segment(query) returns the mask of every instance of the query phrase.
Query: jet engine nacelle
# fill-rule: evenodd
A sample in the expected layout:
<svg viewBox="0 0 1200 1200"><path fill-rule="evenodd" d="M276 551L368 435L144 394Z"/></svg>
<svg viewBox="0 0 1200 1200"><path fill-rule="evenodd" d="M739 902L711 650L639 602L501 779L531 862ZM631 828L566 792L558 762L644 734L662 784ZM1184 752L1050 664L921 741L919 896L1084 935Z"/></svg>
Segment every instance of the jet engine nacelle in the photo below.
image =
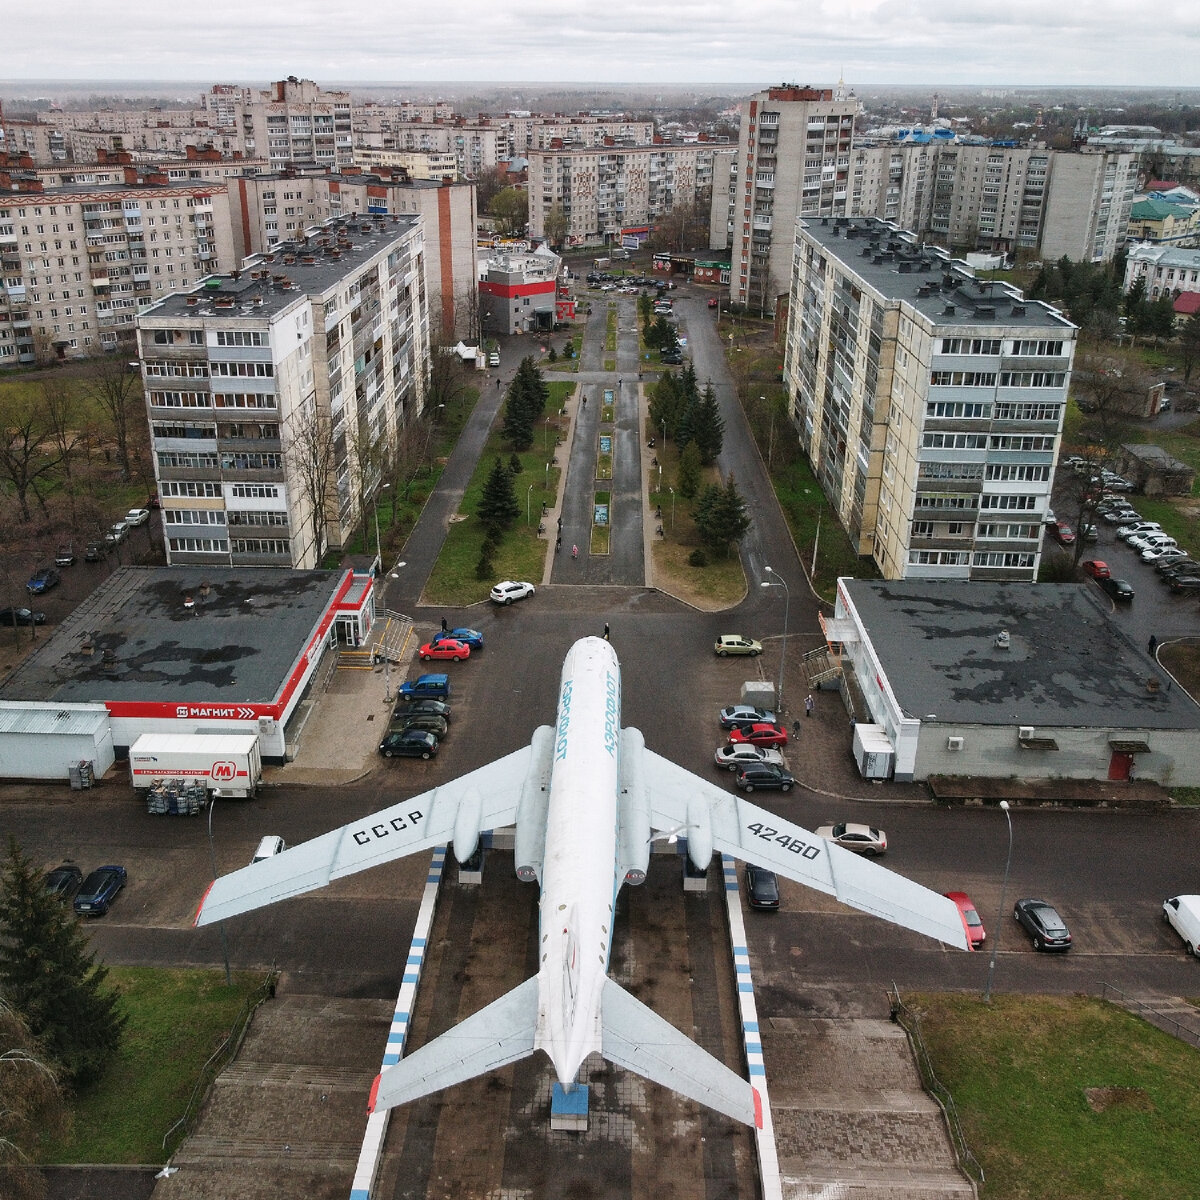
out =
<svg viewBox="0 0 1200 1200"><path fill-rule="evenodd" d="M641 767L645 747L643 735L638 729L626 728L621 731L621 764L618 800L618 852L617 875L626 883L635 887L645 882L651 850L651 833L648 796Z"/></svg>
<svg viewBox="0 0 1200 1200"><path fill-rule="evenodd" d="M713 838L710 807L707 801L698 795L688 800L686 833L688 856L697 870L706 871L710 865L713 855Z"/></svg>
<svg viewBox="0 0 1200 1200"><path fill-rule="evenodd" d="M517 808L514 845L517 878L525 882L540 881L545 853L546 829L555 735L552 726L540 726L535 730L531 743L530 766L521 790Z"/></svg>
<svg viewBox="0 0 1200 1200"><path fill-rule="evenodd" d="M479 828L482 810L482 798L477 789L472 788L465 792L456 815L453 832L453 852L457 861L461 865L466 863L477 850L479 839Z"/></svg>

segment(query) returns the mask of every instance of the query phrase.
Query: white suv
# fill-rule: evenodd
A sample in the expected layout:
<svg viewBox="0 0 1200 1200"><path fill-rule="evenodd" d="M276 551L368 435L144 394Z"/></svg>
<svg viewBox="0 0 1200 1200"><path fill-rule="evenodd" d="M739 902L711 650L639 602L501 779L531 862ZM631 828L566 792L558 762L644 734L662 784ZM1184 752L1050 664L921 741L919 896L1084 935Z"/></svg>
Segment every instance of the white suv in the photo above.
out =
<svg viewBox="0 0 1200 1200"><path fill-rule="evenodd" d="M491 589L490 598L493 602L503 605L509 605L515 600L519 600L534 594L534 585L528 582L506 581L501 581Z"/></svg>

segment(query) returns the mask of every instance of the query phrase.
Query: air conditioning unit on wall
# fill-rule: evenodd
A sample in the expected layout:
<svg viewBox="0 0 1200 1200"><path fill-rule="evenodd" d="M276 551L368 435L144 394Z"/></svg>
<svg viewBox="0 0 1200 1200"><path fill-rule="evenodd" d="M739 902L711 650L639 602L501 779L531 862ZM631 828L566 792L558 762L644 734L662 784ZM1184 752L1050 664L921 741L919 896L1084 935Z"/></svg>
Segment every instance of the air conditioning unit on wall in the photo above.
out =
<svg viewBox="0 0 1200 1200"><path fill-rule="evenodd" d="M1035 727L1026 727L1019 727L1018 734L1019 740L1027 740L1033 738L1036 732Z"/></svg>
<svg viewBox="0 0 1200 1200"><path fill-rule="evenodd" d="M947 745L946 747L948 751L962 751L964 744L964 738L960 736L949 736L947 739Z"/></svg>

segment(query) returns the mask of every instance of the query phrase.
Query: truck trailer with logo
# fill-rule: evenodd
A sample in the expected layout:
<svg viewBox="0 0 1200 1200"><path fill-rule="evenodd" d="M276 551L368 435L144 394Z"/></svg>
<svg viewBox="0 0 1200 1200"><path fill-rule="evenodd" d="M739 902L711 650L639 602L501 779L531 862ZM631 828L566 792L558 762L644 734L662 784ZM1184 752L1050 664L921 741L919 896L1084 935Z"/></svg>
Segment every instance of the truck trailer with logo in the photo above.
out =
<svg viewBox="0 0 1200 1200"><path fill-rule="evenodd" d="M166 781L181 781L186 784L203 785L212 797L250 797L256 793L262 778L261 754L257 734L141 734L130 748L129 759L132 786L139 790L148 790Z"/></svg>

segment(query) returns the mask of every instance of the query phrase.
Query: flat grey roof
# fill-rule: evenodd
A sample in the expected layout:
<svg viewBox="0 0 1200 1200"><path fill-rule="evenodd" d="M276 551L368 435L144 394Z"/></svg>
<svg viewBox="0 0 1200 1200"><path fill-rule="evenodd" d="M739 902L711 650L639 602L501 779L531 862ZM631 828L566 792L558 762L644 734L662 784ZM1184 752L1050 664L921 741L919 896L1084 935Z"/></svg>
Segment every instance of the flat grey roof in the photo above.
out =
<svg viewBox="0 0 1200 1200"><path fill-rule="evenodd" d="M250 314L265 318L292 306L301 295L323 295L398 238L405 237L421 219L418 215L371 214L332 219L306 238L280 243L260 255L252 256L237 274L211 276L190 290L166 296L139 314L139 320L244 316L237 306L252 306ZM235 308L213 307L221 300L234 301ZM188 304L188 298L199 296L200 305Z"/></svg>
<svg viewBox="0 0 1200 1200"><path fill-rule="evenodd" d="M264 704L275 703L298 656L345 580L342 572L281 570L273 568L217 569L209 567L123 567L114 572L0 686L0 699L46 701L238 702ZM195 600L191 610L183 605L188 594ZM105 650L114 652L111 663L103 661ZM94 645L93 654L84 653L85 642ZM209 584L208 596L200 595L203 583Z"/></svg>
<svg viewBox="0 0 1200 1200"><path fill-rule="evenodd" d="M1101 605L1096 590L1084 584L842 580L842 585L855 605L901 707L911 717L961 723L1105 728L1200 729L1200 711L1180 688L1174 688L1141 647L1133 645ZM1001 629L1009 631L1010 648L999 649L994 642ZM1150 676L1162 683L1157 693L1146 689Z"/></svg>
<svg viewBox="0 0 1200 1200"><path fill-rule="evenodd" d="M1026 300L1019 290L1006 283L975 279L960 267L954 268L945 252L933 246L925 246L880 218L809 218L800 222L806 233L884 297L906 303L926 316L935 325L1004 325L1043 330L1048 326L1060 326L1065 338L1075 327L1061 313L1039 302Z"/></svg>

